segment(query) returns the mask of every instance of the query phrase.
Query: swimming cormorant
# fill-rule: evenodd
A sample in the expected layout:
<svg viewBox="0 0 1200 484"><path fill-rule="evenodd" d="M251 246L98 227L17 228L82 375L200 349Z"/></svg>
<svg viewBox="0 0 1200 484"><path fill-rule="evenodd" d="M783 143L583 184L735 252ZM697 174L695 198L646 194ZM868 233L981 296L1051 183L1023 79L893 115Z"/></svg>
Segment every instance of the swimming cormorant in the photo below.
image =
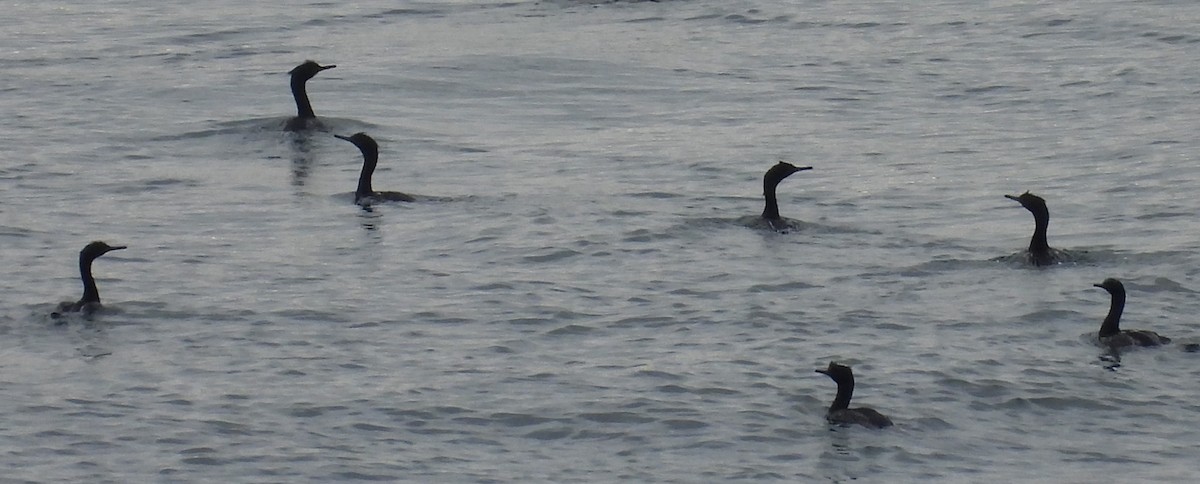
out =
<svg viewBox="0 0 1200 484"><path fill-rule="evenodd" d="M812 166L798 167L786 162L780 161L766 172L763 179L763 184L765 201L765 205L762 217L774 230L782 230L788 228L785 220L780 216L778 206L776 195L776 187L783 180L792 174L799 171L810 170Z"/></svg>
<svg viewBox="0 0 1200 484"><path fill-rule="evenodd" d="M1049 218L1049 212L1044 199L1027 191L1019 196L1005 195L1005 197L1018 202L1033 214L1035 221L1035 229L1027 252L1029 262L1035 266L1045 266L1063 262L1066 257L1062 252L1051 248L1047 241L1047 230Z"/></svg>
<svg viewBox="0 0 1200 484"><path fill-rule="evenodd" d="M1171 339L1146 330L1121 330L1118 324L1125 305L1126 294L1123 284L1115 278L1107 278L1102 283L1093 285L1108 290L1112 297L1110 309L1098 333L1099 341L1103 345L1114 348L1129 346L1158 346L1170 343Z"/></svg>
<svg viewBox="0 0 1200 484"><path fill-rule="evenodd" d="M80 300L76 302L64 302L60 304L56 312L52 313L52 317L58 317L60 313L73 312L81 312L85 314L90 314L101 308L99 293L92 272L92 264L95 259L110 251L125 249L127 246L110 246L101 241L94 241L85 246L80 252L79 263L81 277L84 287L84 291Z"/></svg>
<svg viewBox="0 0 1200 484"><path fill-rule="evenodd" d="M850 408L849 407L855 384L851 367L831 362L826 370L819 369L814 371L827 375L836 382L838 389L837 394L826 415L828 422L835 424L846 426L857 424L872 428L885 428L893 425L891 420L877 411L868 407Z"/></svg>
<svg viewBox="0 0 1200 484"><path fill-rule="evenodd" d="M406 193L387 191L377 192L372 189L372 176L378 161L378 146L374 139L364 133L360 132L350 136L335 135L335 137L351 142L361 150L364 160L355 196L355 203L360 205L367 206L375 202L384 201L393 201L412 202L416 200Z"/></svg>
<svg viewBox="0 0 1200 484"><path fill-rule="evenodd" d="M304 130L310 125L309 120L314 120L316 117L306 92L306 82L320 72L327 69L335 68L336 65L321 66L312 60L308 60L289 71L291 78L291 88L297 107L297 117L290 120L287 124L287 130Z"/></svg>

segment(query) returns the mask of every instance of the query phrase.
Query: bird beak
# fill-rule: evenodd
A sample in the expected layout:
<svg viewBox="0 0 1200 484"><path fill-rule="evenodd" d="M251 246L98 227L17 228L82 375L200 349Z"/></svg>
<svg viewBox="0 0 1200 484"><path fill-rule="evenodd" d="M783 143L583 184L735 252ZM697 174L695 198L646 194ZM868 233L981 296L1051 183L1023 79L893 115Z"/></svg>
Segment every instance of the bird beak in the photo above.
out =
<svg viewBox="0 0 1200 484"><path fill-rule="evenodd" d="M326 66L320 66L320 69L323 70L331 69L337 67L336 65L328 65Z"/></svg>
<svg viewBox="0 0 1200 484"><path fill-rule="evenodd" d="M347 141L351 141L350 137L341 135L337 135L335 134L334 136L339 139L345 140Z"/></svg>
<svg viewBox="0 0 1200 484"><path fill-rule="evenodd" d="M818 369L814 371L815 372L828 375L828 370Z"/></svg>
<svg viewBox="0 0 1200 484"><path fill-rule="evenodd" d="M1093 284L1094 287L1103 288L1105 287L1101 284Z"/></svg>
<svg viewBox="0 0 1200 484"><path fill-rule="evenodd" d="M801 171L810 170L814 167L809 166L806 166L802 167L797 167L797 170L795 171Z"/></svg>
<svg viewBox="0 0 1200 484"><path fill-rule="evenodd" d="M1020 201L1018 196L1010 195L1005 194L1004 197L1015 201Z"/></svg>

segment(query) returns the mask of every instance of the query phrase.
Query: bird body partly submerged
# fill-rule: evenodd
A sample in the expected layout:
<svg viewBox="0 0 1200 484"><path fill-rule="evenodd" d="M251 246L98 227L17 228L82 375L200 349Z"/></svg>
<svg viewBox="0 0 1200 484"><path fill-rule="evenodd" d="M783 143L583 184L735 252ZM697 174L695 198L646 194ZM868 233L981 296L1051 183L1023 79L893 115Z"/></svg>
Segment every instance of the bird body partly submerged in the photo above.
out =
<svg viewBox="0 0 1200 484"><path fill-rule="evenodd" d="M364 206L368 206L374 203L391 201L406 202L416 201L414 197L405 193L390 191L374 191L372 185L372 177L378 162L378 145L373 138L361 132L350 136L335 135L335 137L351 142L361 150L364 160L355 195L355 203Z"/></svg>
<svg viewBox="0 0 1200 484"><path fill-rule="evenodd" d="M1044 199L1027 191L1019 196L1005 195L1006 198L1016 201L1031 212L1035 220L1035 229L1027 249L1022 255L1023 260L1030 265L1041 267L1074 261L1074 256L1069 252L1049 247L1047 239L1047 233L1049 218L1049 211Z"/></svg>
<svg viewBox="0 0 1200 484"><path fill-rule="evenodd" d="M1112 298L1109 311L1101 326L1098 336L1099 343L1104 346L1114 348L1133 346L1150 347L1164 345L1170 343L1171 339L1151 331L1143 330L1120 330L1119 324L1125 304L1126 292L1122 283L1114 278L1107 278L1101 283L1093 286L1102 288L1109 292Z"/></svg>
<svg viewBox="0 0 1200 484"><path fill-rule="evenodd" d="M98 290L92 272L92 265L95 259L111 251L125 249L125 246L112 246L100 241L95 241L90 243L81 250L79 258L79 265L81 277L84 287L84 291L80 300L73 302L66 302L60 303L57 309L51 316L58 317L63 313L72 313L77 312L85 314L91 314L102 307Z"/></svg>
<svg viewBox="0 0 1200 484"><path fill-rule="evenodd" d="M849 405L855 386L853 373L851 367L831 362L827 369L819 369L814 371L827 375L837 383L838 390L835 399L827 411L826 418L829 423L846 426L858 424L870 428L885 428L893 425L892 421L887 417L874 409L866 407L850 408Z"/></svg>
<svg viewBox="0 0 1200 484"><path fill-rule="evenodd" d="M826 414L827 421L834 424L847 426L856 424L871 428L885 428L893 425L890 419L872 408L864 407L831 410Z"/></svg>
<svg viewBox="0 0 1200 484"><path fill-rule="evenodd" d="M290 131L297 131L309 129L319 124L306 92L306 82L321 71L336 67L336 65L322 66L313 61L308 60L294 68L289 73L291 77L291 89L297 108L297 116L288 121L285 128Z"/></svg>
<svg viewBox="0 0 1200 484"><path fill-rule="evenodd" d="M783 231L792 227L779 213L776 191L780 182L795 172L813 169L811 166L798 167L786 162L780 161L766 172L763 179L763 186L765 205L761 217L773 230Z"/></svg>

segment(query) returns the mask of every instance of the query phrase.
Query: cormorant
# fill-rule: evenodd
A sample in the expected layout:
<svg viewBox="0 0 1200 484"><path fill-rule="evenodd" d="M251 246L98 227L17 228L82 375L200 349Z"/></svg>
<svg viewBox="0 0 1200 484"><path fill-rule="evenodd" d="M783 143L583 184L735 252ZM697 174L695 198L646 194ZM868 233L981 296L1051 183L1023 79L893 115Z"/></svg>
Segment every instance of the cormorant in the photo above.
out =
<svg viewBox="0 0 1200 484"><path fill-rule="evenodd" d="M1035 221L1035 229L1027 251L1029 262L1035 266L1042 266L1051 265L1061 262L1066 258L1062 252L1051 248L1047 241L1047 230L1049 218L1049 213L1044 199L1027 191L1019 196L1005 195L1005 197L1018 202L1033 214Z"/></svg>
<svg viewBox="0 0 1200 484"><path fill-rule="evenodd" d="M91 314L102 307L97 287L92 272L92 264L95 259L110 251L125 249L127 246L110 246L101 241L94 241L85 246L80 252L79 263L81 277L84 287L84 291L80 300L76 302L64 302L59 304L58 311L52 313L52 317L57 317L66 312L81 312L85 314Z"/></svg>
<svg viewBox="0 0 1200 484"><path fill-rule="evenodd" d="M890 419L873 409L865 407L853 408L849 407L855 384L851 367L831 362L826 370L819 369L814 371L827 375L835 381L838 387L837 394L826 415L827 420L831 423L846 426L857 424L872 428L885 428L893 425Z"/></svg>
<svg viewBox="0 0 1200 484"><path fill-rule="evenodd" d="M788 223L780 216L776 195L777 184L795 172L813 169L812 166L798 167L786 162L780 161L766 172L763 179L765 206L761 217L776 231L788 229Z"/></svg>
<svg viewBox="0 0 1200 484"><path fill-rule="evenodd" d="M1102 283L1093 285L1108 290L1112 297L1110 309L1100 328L1098 335L1100 344L1114 348L1129 346L1158 346L1170 343L1171 339L1146 330L1121 330L1118 325L1125 305L1126 294L1123 284L1115 278L1107 278Z"/></svg>
<svg viewBox="0 0 1200 484"><path fill-rule="evenodd" d="M306 93L306 82L320 72L327 69L335 68L336 65L321 66L312 60L308 60L289 71L291 78L291 88L297 107L297 117L288 121L287 129L293 131L307 129L310 125L310 120L315 120L316 116Z"/></svg>
<svg viewBox="0 0 1200 484"><path fill-rule="evenodd" d="M368 206L375 202L386 201L392 201L411 202L415 201L414 197L404 193L388 191L377 192L372 189L372 176L378 161L378 146L374 139L364 133L360 132L350 136L335 135L335 137L351 142L361 150L364 160L355 196L355 203L364 206Z"/></svg>

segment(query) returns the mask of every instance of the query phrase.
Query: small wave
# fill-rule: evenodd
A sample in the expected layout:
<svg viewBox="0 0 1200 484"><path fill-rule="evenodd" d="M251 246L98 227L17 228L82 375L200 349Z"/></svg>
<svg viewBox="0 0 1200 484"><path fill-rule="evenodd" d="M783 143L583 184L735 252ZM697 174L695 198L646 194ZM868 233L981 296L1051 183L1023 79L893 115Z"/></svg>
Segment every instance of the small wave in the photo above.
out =
<svg viewBox="0 0 1200 484"><path fill-rule="evenodd" d="M1143 285L1135 284L1131 286L1140 291L1153 292L1162 292L1188 294L1196 294L1198 291L1187 288L1182 284L1166 277L1156 277L1151 285Z"/></svg>
<svg viewBox="0 0 1200 484"><path fill-rule="evenodd" d="M556 336L579 335L587 334L595 331L595 328L583 325L570 324L547 332L547 336Z"/></svg>
<svg viewBox="0 0 1200 484"><path fill-rule="evenodd" d="M286 320L312 321L321 322L333 322L348 323L354 321L344 314L336 312L305 309L288 309L277 311L272 314Z"/></svg>
<svg viewBox="0 0 1200 484"><path fill-rule="evenodd" d="M578 417L584 420L600 423L617 424L638 424L654 422L655 418L632 412L621 412L588 413L579 414Z"/></svg>
<svg viewBox="0 0 1200 484"><path fill-rule="evenodd" d="M544 423L561 421L557 419L527 414L519 413L495 413L489 416L492 422L496 422L509 427L523 427L533 425L539 425Z"/></svg>
<svg viewBox="0 0 1200 484"><path fill-rule="evenodd" d="M995 266L995 262L999 262L1000 258L986 259L968 259L946 258L926 262L911 266L902 270L901 274L907 277L917 277L932 274L947 273L959 271L972 271Z"/></svg>
<svg viewBox="0 0 1200 484"><path fill-rule="evenodd" d="M1016 319L1022 322L1039 324L1054 323L1062 321L1068 321L1079 320L1082 315L1077 311L1054 309L1047 309L1045 310L1038 310L1018 316Z"/></svg>
<svg viewBox="0 0 1200 484"><path fill-rule="evenodd" d="M562 260L581 255L581 253L570 249L557 249L543 254L526 256L521 259L528 262L538 263L553 262Z"/></svg>
<svg viewBox="0 0 1200 484"><path fill-rule="evenodd" d="M1100 254L1088 250L1074 249L1057 249L1051 248L1051 253L1055 263L1045 266L1036 266L1033 261L1033 256L1027 251L1023 251L1016 253L991 259L992 261L1000 262L1013 267L1025 267L1040 268L1060 266L1081 265L1094 263Z"/></svg>
<svg viewBox="0 0 1200 484"><path fill-rule="evenodd" d="M750 293L792 292L796 290L814 288L819 286L796 281L779 284L758 284L751 286L746 290Z"/></svg>
<svg viewBox="0 0 1200 484"><path fill-rule="evenodd" d="M632 376L639 377L657 378L673 380L683 380L682 376L663 371L653 370L640 370Z"/></svg>
<svg viewBox="0 0 1200 484"><path fill-rule="evenodd" d="M1119 409L1119 407L1094 400L1077 397L1017 397L1002 402L996 407L1007 409L1026 409L1033 407L1057 411L1070 410L1110 411Z"/></svg>
<svg viewBox="0 0 1200 484"><path fill-rule="evenodd" d="M560 427L556 428L538 430L530 432L524 435L524 437L539 440L557 440L569 437L575 432L571 427Z"/></svg>
<svg viewBox="0 0 1200 484"><path fill-rule="evenodd" d="M667 419L660 422L671 430L694 430L704 428L710 426L708 423L696 420L684 419Z"/></svg>
<svg viewBox="0 0 1200 484"><path fill-rule="evenodd" d="M651 191L649 192L636 192L628 194L628 196L639 198L662 199L672 199L685 197L684 195L675 193L665 192Z"/></svg>
<svg viewBox="0 0 1200 484"><path fill-rule="evenodd" d="M441 9L429 8L420 9L418 8L398 8L381 12L378 16L401 16L405 17L418 16L443 16L446 14L446 10Z"/></svg>

